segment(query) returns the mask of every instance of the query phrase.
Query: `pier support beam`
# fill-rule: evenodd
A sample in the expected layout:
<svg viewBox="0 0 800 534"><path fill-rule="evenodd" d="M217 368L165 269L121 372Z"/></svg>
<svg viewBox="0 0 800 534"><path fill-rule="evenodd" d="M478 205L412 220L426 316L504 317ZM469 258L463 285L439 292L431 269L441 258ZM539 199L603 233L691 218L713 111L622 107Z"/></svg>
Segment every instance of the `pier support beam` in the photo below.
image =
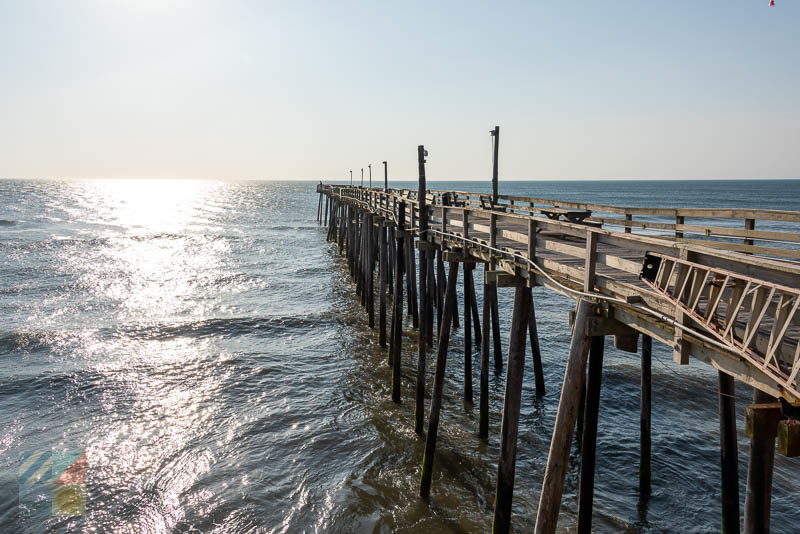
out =
<svg viewBox="0 0 800 534"><path fill-rule="evenodd" d="M472 269L474 264L464 263L463 273L464 283L464 400L469 403L473 403L472 376L472 298L474 298L474 282L472 274Z"/></svg>
<svg viewBox="0 0 800 534"><path fill-rule="evenodd" d="M419 246L419 281L420 317L418 335L418 355L415 398L415 431L418 435L422 435L424 428L424 410L427 351L431 336L432 318L432 302L428 287L429 274L428 246ZM427 244L427 236L424 232L428 229L428 221L426 201L425 149L421 144L418 149L419 185L418 195L419 203L419 211L420 245Z"/></svg>
<svg viewBox="0 0 800 534"><path fill-rule="evenodd" d="M744 517L744 534L755 534L768 533L770 529L771 498L775 445L775 436L771 433L758 433L754 432L751 438ZM775 398L758 390L754 390L753 402L757 404L775 402Z"/></svg>
<svg viewBox="0 0 800 534"><path fill-rule="evenodd" d="M401 397L401 356L403 313L403 278L404 260L403 256L404 248L404 203L400 202L399 207L395 258L396 263L395 274L395 291L393 305L392 332L392 340L390 354L392 362L392 400L399 404Z"/></svg>
<svg viewBox="0 0 800 534"><path fill-rule="evenodd" d="M432 472L444 386L445 372L452 320L452 316L455 312L456 302L455 297L458 262L450 262L449 275L445 298L445 304L440 325L440 333L438 341L438 348L428 430L422 466L420 496L428 499L432 482Z"/></svg>
<svg viewBox="0 0 800 534"><path fill-rule="evenodd" d="M488 284L484 283L484 290L482 308L483 316L481 348L480 386L479 413L479 438L484 439L488 438L488 426L489 392L488 384L489 378L489 369L491 305L487 293ZM486 272L489 268L488 264L484 264L484 280Z"/></svg>
<svg viewBox="0 0 800 534"><path fill-rule="evenodd" d="M514 484L516 455L525 354L526 334L531 308L531 288L521 286L516 288L509 342L504 405L501 423L500 452L493 524L493 533L509 533ZM469 332L466 325L465 332Z"/></svg>
<svg viewBox="0 0 800 534"><path fill-rule="evenodd" d="M388 266L387 239L387 229L384 223L380 222L378 228L379 258L379 274L380 278L379 291L379 343L382 348L386 348L387 344L386 333L387 318L386 309L386 299Z"/></svg>
<svg viewBox="0 0 800 534"><path fill-rule="evenodd" d="M534 534L553 534L556 528L560 507L573 430L575 427L580 396L586 380L586 363L591 341L590 337L586 335L587 321L594 310L594 303L582 298L578 304L569 354L550 447L541 493Z"/></svg>
<svg viewBox="0 0 800 534"><path fill-rule="evenodd" d="M529 317L528 322L528 326L531 348L531 354L535 379L536 395L541 396L545 395L545 386L543 368L539 343L535 309L535 302L532 297Z"/></svg>
<svg viewBox="0 0 800 534"><path fill-rule="evenodd" d="M649 498L651 490L651 416L652 382L651 366L652 362L652 337L643 334L641 348L641 373L640 396L640 450L639 485L640 499L645 501Z"/></svg>
<svg viewBox="0 0 800 534"><path fill-rule="evenodd" d="M738 465L738 451L736 425L735 387L733 377L718 370L719 386L720 449L721 487L722 523L722 534L739 534L740 530L739 515L739 488Z"/></svg>
<svg viewBox="0 0 800 534"><path fill-rule="evenodd" d="M591 534L592 519L597 432L604 351L605 336L592 336L591 342L584 414L585 413L582 444L578 505L578 521L577 530L578 534Z"/></svg>

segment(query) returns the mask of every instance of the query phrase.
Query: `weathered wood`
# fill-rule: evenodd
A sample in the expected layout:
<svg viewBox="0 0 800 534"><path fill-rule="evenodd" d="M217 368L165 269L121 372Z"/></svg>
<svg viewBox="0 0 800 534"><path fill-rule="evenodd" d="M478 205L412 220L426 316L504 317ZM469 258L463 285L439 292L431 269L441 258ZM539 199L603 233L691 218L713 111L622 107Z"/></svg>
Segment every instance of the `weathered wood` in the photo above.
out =
<svg viewBox="0 0 800 534"><path fill-rule="evenodd" d="M744 534L769 534L770 526L771 498L775 445L775 437L754 436L750 439L750 455L748 461L748 469L744 516ZM774 398L758 390L754 390L753 403L760 403L775 402Z"/></svg>
<svg viewBox="0 0 800 534"><path fill-rule="evenodd" d="M418 435L422 435L424 428L424 406L426 374L427 349L429 344L432 312L432 303L428 288L428 249L419 247L419 301L421 310L419 323L418 340L418 354L415 399L415 410L414 414L415 426L415 431ZM428 221L426 203L426 191L425 152L424 145L419 145L418 150L419 185L418 196L420 200L418 221L421 241L427 237L424 232L428 229Z"/></svg>
<svg viewBox="0 0 800 534"><path fill-rule="evenodd" d="M475 345L479 350L482 342L482 333L475 288L474 277L473 278L473 283L471 284L472 290L470 301L472 313L472 321L474 333L473 338ZM464 268L470 268L471 276L475 269L475 265L473 264Z"/></svg>
<svg viewBox="0 0 800 534"><path fill-rule="evenodd" d="M470 265L465 264L463 269L464 307L464 400L469 403L473 403L472 378L472 305L471 300L474 294L472 270Z"/></svg>
<svg viewBox="0 0 800 534"><path fill-rule="evenodd" d="M403 307L404 233L403 229L405 212L403 208L404 203L400 202L400 207L396 237L396 246L395 291L393 305L392 349L391 353L392 363L392 400L398 404L401 399L401 377L402 343Z"/></svg>
<svg viewBox="0 0 800 534"><path fill-rule="evenodd" d="M720 370L718 373L719 387L720 448L722 527L723 534L736 534L740 533L739 511L738 447L737 442L734 379Z"/></svg>
<svg viewBox="0 0 800 534"><path fill-rule="evenodd" d="M367 241L367 260L366 264L367 274L367 301L368 323L370 328L374 328L375 324L374 289L375 246L375 231L371 215L367 215L367 226L368 230Z"/></svg>
<svg viewBox="0 0 800 534"><path fill-rule="evenodd" d="M640 391L640 452L639 475L639 491L642 496L649 496L651 491L651 414L652 374L651 370L652 362L652 337L643 334L641 346L641 368Z"/></svg>
<svg viewBox="0 0 800 534"><path fill-rule="evenodd" d="M528 326L531 348L531 354L534 372L536 396L541 396L545 395L545 385L543 368L539 342L535 310L535 301L532 297Z"/></svg>
<svg viewBox="0 0 800 534"><path fill-rule="evenodd" d="M488 437L489 388L488 389L489 374L490 335L491 307L488 296L489 290L489 286L484 283L483 292L483 319L481 349L480 386L479 413L479 438L484 439ZM485 273L489 268L489 264L484 264L484 280L485 278Z"/></svg>
<svg viewBox="0 0 800 534"><path fill-rule="evenodd" d="M489 283L486 287L488 288L488 297L491 309L491 324L495 372L501 372L503 363L502 356L502 349L500 333L499 318L499 311L497 291L497 286Z"/></svg>
<svg viewBox="0 0 800 534"><path fill-rule="evenodd" d="M585 335L585 324L595 307L589 300L580 299L578 305L569 354L550 447L540 498L534 534L554 534L557 524L572 435L575 426L580 395L586 379L586 364L591 338Z"/></svg>
<svg viewBox="0 0 800 534"><path fill-rule="evenodd" d="M441 318L443 314L445 292L447 285L447 280L445 272L443 257L443 251L440 247L436 253L436 275L437 281L436 285L438 294L437 295L438 306L437 307L437 335L439 335L441 324Z"/></svg>
<svg viewBox="0 0 800 534"><path fill-rule="evenodd" d="M379 343L382 348L386 348L386 325L387 318L386 301L388 266L387 230L384 224L380 223L378 229L379 257L379 275L380 279L379 290Z"/></svg>
<svg viewBox="0 0 800 534"><path fill-rule="evenodd" d="M604 349L604 336L593 336L591 340L588 375L586 388L585 415L583 432L578 503L578 516L577 533L582 534L591 534L594 487L594 476L596 460L596 448L600 395Z"/></svg>
<svg viewBox="0 0 800 534"><path fill-rule="evenodd" d="M436 364L434 375L434 383L430 411L428 433L427 431L425 450L423 457L420 490L420 497L429 498L432 481L432 472L444 386L445 371L452 320L452 316L455 312L455 298L458 263L450 263L448 283L446 289L445 304L441 321Z"/></svg>
<svg viewBox="0 0 800 534"><path fill-rule="evenodd" d="M412 320L412 324L414 328L419 328L419 312L417 288L415 250L413 244L413 237L410 236L407 240L406 252L407 256L407 263L408 297Z"/></svg>
<svg viewBox="0 0 800 534"><path fill-rule="evenodd" d="M503 413L501 421L500 452L493 524L493 533L507 533L510 529L510 525L515 469L518 430L519 424L522 386L524 371L526 333L531 307L531 289L526 287L516 287L509 342L509 347Z"/></svg>

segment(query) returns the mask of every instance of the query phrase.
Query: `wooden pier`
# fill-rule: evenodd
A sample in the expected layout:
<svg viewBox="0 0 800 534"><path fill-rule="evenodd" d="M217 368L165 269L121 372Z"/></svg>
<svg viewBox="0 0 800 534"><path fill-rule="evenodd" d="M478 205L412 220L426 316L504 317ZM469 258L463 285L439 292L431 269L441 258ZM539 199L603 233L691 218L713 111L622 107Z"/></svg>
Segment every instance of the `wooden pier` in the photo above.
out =
<svg viewBox="0 0 800 534"><path fill-rule="evenodd" d="M420 183L417 190L319 185L318 220L327 227L327 237L345 255L371 327L377 328L381 346L388 349L392 400L399 402L405 396L415 401L414 428L427 439L420 472L420 496L430 496L451 328L463 325L465 338L464 400L473 401L472 352L474 342L480 375L477 391L480 421L478 440L488 436L488 386L490 369L506 371L493 527L494 532L510 531L521 392L526 352L529 345L537 395L557 385L544 383L531 287L539 285L574 299L570 347L541 492L535 530L537 534L555 533L570 450L577 432L581 457L577 532L591 532L596 435L605 336L613 336L616 349L637 353L641 337L641 428L640 492L650 492L650 368L652 340L673 348L675 365L685 365L693 358L718 369L722 503L720 531L768 532L774 450L789 456L800 454L800 428L782 408L777 398L800 404L800 212L740 209L633 208L493 194L427 190L424 147L418 147ZM745 432L751 439L743 522L740 518L735 406L732 399L736 379L755 388L754 400L745 413ZM418 332L415 392L401 391L402 337L406 314ZM496 288L514 288L514 303L505 359L501 349ZM473 274L478 264L483 265L484 302L477 303ZM463 314L459 314L455 285L459 268L463 268L464 291ZM426 367L431 350L437 355L432 375ZM426 424L425 392L432 394ZM765 229L775 222L781 223L781 231ZM374 321L375 299L379 309L379 321Z"/></svg>

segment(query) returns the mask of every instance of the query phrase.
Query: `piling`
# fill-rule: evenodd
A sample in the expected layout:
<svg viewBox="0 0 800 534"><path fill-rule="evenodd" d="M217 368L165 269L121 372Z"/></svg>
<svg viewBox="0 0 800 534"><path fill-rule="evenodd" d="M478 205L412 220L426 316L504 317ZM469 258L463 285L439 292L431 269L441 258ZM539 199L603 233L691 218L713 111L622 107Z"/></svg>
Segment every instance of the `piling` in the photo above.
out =
<svg viewBox="0 0 800 534"><path fill-rule="evenodd" d="M394 295L393 306L391 351L392 371L391 385L393 402L399 403L401 399L401 356L403 313L403 263L405 211L403 202L401 202L398 214L398 222L396 230Z"/></svg>
<svg viewBox="0 0 800 534"><path fill-rule="evenodd" d="M591 340L588 375L587 379L585 413L582 446L578 503L578 518L577 533L582 534L591 534L593 502L594 479L596 459L596 446L600 396L604 350L604 336L593 336Z"/></svg>
<svg viewBox="0 0 800 534"><path fill-rule="evenodd" d="M420 496L428 499L432 482L432 471L444 386L445 372L452 320L452 316L455 312L455 302L456 282L458 266L458 262L450 262L449 275L445 298L445 304L441 320L438 342L438 348L431 404L430 409L429 423L422 465Z"/></svg>
<svg viewBox="0 0 800 534"><path fill-rule="evenodd" d="M739 512L738 447L737 442L734 378L722 371L718 371L719 389L720 448L722 527L723 534L736 534L740 533Z"/></svg>
<svg viewBox="0 0 800 534"><path fill-rule="evenodd" d="M569 459L569 453L572 435L576 422L580 394L586 379L586 363L592 338L586 335L587 322L594 309L594 305L582 297L578 303L568 358L544 477L535 527L534 534L554 534L556 527L560 508L564 479Z"/></svg>
<svg viewBox="0 0 800 534"><path fill-rule="evenodd" d="M744 517L744 534L754 534L769 533L770 525L771 498L775 445L775 437L767 435L754 435L750 441L750 454L748 462L748 470ZM775 402L775 398L759 390L754 390L753 404Z"/></svg>
<svg viewBox="0 0 800 534"><path fill-rule="evenodd" d="M421 144L418 148L419 187L418 191L419 207L418 221L420 234L420 244L425 246L421 246L419 252L419 294L421 313L418 335L418 355L415 400L415 432L420 436L424 430L424 406L427 350L431 335L430 331L432 324L431 296L428 289L428 237L426 233L428 229L428 217L426 201L427 188L426 183L425 160L425 148Z"/></svg>
<svg viewBox="0 0 800 534"><path fill-rule="evenodd" d="M509 533L515 471L516 453L521 401L521 393L524 370L526 334L531 305L531 289L521 285L516 288L512 318L507 365L504 405L501 423L500 452L493 525L493 533Z"/></svg>
<svg viewBox="0 0 800 534"><path fill-rule="evenodd" d="M643 334L641 346L640 406L640 454L639 477L639 492L643 499L649 497L651 490L651 410L652 376L651 370L652 360L652 337Z"/></svg>

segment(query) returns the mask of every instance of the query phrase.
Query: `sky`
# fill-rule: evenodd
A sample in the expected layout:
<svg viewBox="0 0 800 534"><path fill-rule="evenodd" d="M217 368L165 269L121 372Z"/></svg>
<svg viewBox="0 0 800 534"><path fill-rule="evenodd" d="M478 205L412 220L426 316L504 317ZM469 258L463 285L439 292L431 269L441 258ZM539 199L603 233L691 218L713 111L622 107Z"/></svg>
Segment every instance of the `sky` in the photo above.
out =
<svg viewBox="0 0 800 534"><path fill-rule="evenodd" d="M654 1L390 1L99 0L0 0L0 178L62 178L345 179L371 164L378 175L385 159L392 179L417 179L417 145L428 149L428 179L486 179L491 173L491 128L500 125L500 179L693 179L800 178L800 1L777 0L774 8L765 0Z"/></svg>

